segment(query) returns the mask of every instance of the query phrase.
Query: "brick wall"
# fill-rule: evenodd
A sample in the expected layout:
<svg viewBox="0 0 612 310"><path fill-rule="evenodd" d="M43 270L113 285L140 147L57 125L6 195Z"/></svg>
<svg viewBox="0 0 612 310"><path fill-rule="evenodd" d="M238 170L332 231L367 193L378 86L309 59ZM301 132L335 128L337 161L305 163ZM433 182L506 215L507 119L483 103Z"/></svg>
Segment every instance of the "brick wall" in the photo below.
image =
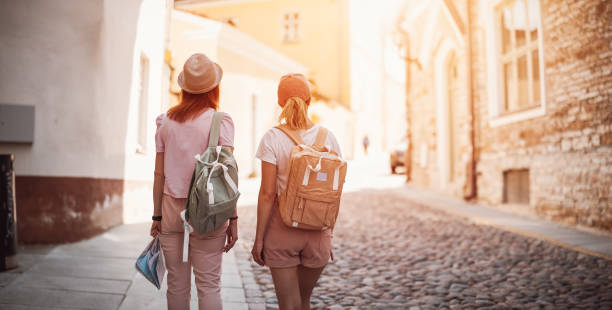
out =
<svg viewBox="0 0 612 310"><path fill-rule="evenodd" d="M612 1L552 1L541 1L542 13L546 98L546 112L544 116L497 127L490 127L487 120L488 100L485 87L476 87L476 104L480 115L477 146L479 156L478 165L478 199L493 204L500 204L502 200L503 170L525 168L530 170L530 204L525 211L558 221L612 230L612 106L611 102L612 76ZM486 77L486 61L476 61L473 66L476 85L484 86L491 80ZM485 60L485 45L481 38L474 38L474 59ZM472 9L475 33L483 33L482 11Z"/></svg>
<svg viewBox="0 0 612 310"><path fill-rule="evenodd" d="M541 0L542 30L546 110L543 116L493 127L490 122L488 88L494 79L487 74L486 15L477 0L471 9L473 44L473 84L476 114L477 182L479 201L517 212L531 214L561 222L594 227L612 232L612 1L563 1ZM413 147L412 183L430 189L437 189L438 165L436 161L436 125L434 70L432 64L423 64L423 69L412 68L413 83L409 97L411 103ZM506 169L529 169L530 201L529 206L512 206L503 204L503 174ZM421 143L427 144L428 164L425 168L419 166ZM450 194L460 198L456 185ZM467 65L467 57L460 57L463 65ZM449 36L450 32L440 31ZM464 107L468 103L458 103ZM419 46L418 41L411 44Z"/></svg>

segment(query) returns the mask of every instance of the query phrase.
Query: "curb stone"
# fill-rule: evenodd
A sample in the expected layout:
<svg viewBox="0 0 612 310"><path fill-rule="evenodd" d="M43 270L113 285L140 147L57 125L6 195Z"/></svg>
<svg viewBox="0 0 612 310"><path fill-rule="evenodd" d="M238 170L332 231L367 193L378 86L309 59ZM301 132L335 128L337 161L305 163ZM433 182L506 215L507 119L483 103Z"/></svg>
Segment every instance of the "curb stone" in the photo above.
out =
<svg viewBox="0 0 612 310"><path fill-rule="evenodd" d="M264 310L268 308L268 305L264 296L263 291L256 280L253 272L253 268L256 263L252 261L249 249L249 244L243 240L239 239L235 248L235 254L240 275L246 295L246 299L249 310Z"/></svg>

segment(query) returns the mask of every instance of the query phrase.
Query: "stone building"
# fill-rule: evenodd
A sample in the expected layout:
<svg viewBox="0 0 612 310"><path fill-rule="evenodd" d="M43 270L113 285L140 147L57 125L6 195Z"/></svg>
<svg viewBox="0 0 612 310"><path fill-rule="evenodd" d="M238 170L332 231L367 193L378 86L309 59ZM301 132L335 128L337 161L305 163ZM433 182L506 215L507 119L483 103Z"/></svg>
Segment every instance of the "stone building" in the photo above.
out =
<svg viewBox="0 0 612 310"><path fill-rule="evenodd" d="M408 179L413 185L461 198L472 199L517 213L545 218L561 222L612 231L612 2L601 0L556 1L548 0L463 0L409 1L397 26L403 35L402 46L408 65L407 100L408 134L410 138Z"/></svg>

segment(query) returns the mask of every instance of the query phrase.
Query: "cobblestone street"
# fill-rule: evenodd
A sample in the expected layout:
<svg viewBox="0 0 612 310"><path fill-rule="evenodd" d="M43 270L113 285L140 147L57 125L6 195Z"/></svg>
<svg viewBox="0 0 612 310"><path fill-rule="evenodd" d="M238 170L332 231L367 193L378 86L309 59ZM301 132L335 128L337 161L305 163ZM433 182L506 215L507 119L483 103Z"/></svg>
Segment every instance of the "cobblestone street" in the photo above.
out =
<svg viewBox="0 0 612 310"><path fill-rule="evenodd" d="M162 309L289 310L306 307L306 295L314 284L309 308L317 310L506 310L612 310L612 0L124 0L54 1L0 1L0 209L0 310L139 310ZM293 269L275 270L280 305L269 267L258 265L252 258L261 184L263 211L278 207L259 230L257 261ZM331 246L328 233L332 233L331 257L323 269L302 270L323 265ZM315 233L301 234L290 229L315 228Z"/></svg>
<svg viewBox="0 0 612 310"><path fill-rule="evenodd" d="M345 193L333 240L335 261L329 264L314 291L312 301L314 309L590 309L612 309L612 261L580 253L548 242L526 237L489 226L481 225L441 211L412 203L390 190L373 189ZM268 269L257 266L249 257L254 234L256 210L254 205L240 208L240 248L237 253L238 260L254 273L243 272L248 302L265 302L268 309L277 309L273 285ZM260 284L261 292L256 291L257 285L249 284L249 278ZM249 258L249 264L241 258Z"/></svg>

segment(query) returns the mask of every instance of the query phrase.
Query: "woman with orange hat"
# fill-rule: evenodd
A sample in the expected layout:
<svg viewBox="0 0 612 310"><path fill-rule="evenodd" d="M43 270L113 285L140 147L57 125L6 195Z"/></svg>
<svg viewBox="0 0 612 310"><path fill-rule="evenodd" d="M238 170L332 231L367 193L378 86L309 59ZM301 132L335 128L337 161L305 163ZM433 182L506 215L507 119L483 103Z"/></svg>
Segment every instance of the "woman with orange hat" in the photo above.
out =
<svg viewBox="0 0 612 310"><path fill-rule="evenodd" d="M310 309L310 299L312 291L331 255L331 230L303 230L285 225L281 217L276 197L287 187L287 180L291 150L295 144L284 132L277 128L271 128L262 138L256 155L262 162L262 176L258 202L256 235L252 253L254 260L261 265L266 265L270 268L280 309ZM311 145L315 142L318 132L322 127L313 123L308 116L308 108L311 101L311 92L309 84L302 74L290 74L282 77L278 87L278 103L283 109L278 120L291 130L297 132L305 143ZM325 143L326 148L340 154L340 148L333 134L329 131Z"/></svg>
<svg viewBox="0 0 612 310"><path fill-rule="evenodd" d="M228 221L215 230L204 234L190 233L187 262L183 262L182 255L185 229L180 214L185 208L191 178L196 162L195 154L201 154L208 146L208 140L214 113L218 108L219 100L219 85L223 73L221 67L203 54L198 53L191 56L185 63L183 69L178 78L178 83L181 88L180 103L157 118L155 175L153 192L154 196L154 214L151 235L159 237L168 273L167 280L168 285L167 296L168 309L189 309L192 267L194 272L200 309L222 309L220 286L222 255L233 247L237 239L237 218L236 214ZM225 113L220 124L219 145L233 147L234 129L232 118Z"/></svg>

